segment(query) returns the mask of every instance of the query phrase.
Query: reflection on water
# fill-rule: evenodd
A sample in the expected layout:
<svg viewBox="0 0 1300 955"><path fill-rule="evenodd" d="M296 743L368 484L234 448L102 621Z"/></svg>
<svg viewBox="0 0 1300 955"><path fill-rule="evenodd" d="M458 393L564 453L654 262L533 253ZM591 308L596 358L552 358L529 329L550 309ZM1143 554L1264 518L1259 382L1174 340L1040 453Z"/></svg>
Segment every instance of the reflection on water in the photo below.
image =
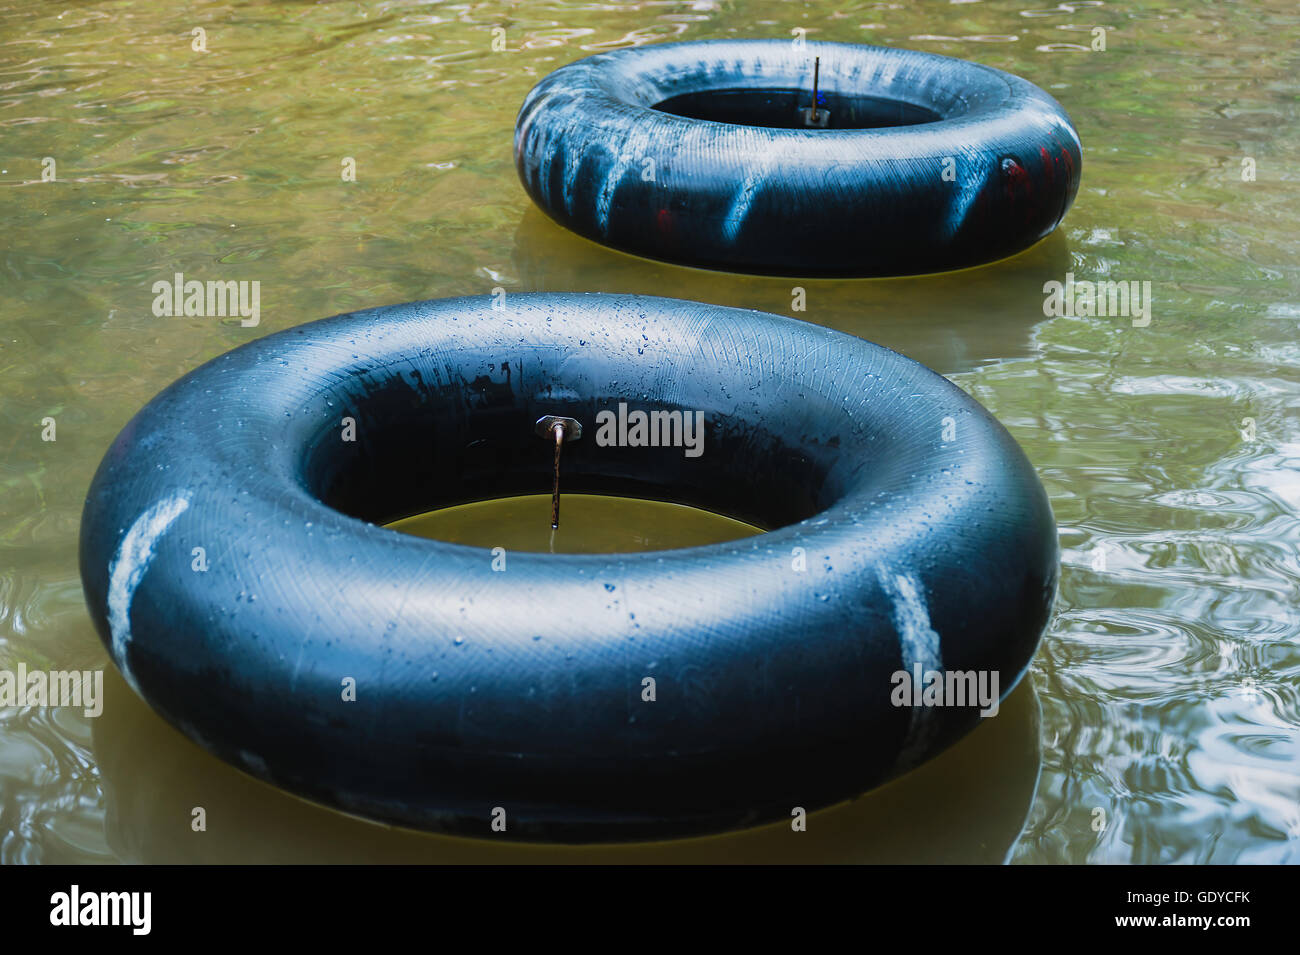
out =
<svg viewBox="0 0 1300 955"><path fill-rule="evenodd" d="M340 311L434 296L545 289L652 292L790 314L888 344L952 377L1006 423L1044 477L1061 530L1064 563L1058 612L1031 671L1043 724L1013 707L915 775L821 815L796 847L779 828L647 849L566 850L565 858L936 858L1090 862L1300 861L1300 403L1297 62L1293 41L1300 19L1291 0L1260 0L1246 13L1205 0L1075 4L726 0L602 4L555 0L501 7L388 0L363 5L191 4L175 11L144 0L98 0L69 7L22 0L0 11L0 212L11 239L0 252L0 667L84 668L108 665L82 606L75 543L84 490L110 439L148 398L194 365L250 338ZM835 282L727 276L636 260L569 235L530 207L514 176L510 144L516 105L541 75L587 52L679 38L786 35L803 25L811 38L887 43L976 59L1035 80L1067 106L1085 145L1083 186L1061 232L1011 260L951 275ZM250 781L193 748L113 680L105 714L91 725L71 710L0 709L0 861L497 857L517 850L382 829L308 806ZM201 280L261 281L261 321L154 317L150 284L179 272ZM1079 280L1151 281L1153 321L1138 328L1125 316L1044 318L1041 286L1072 271ZM188 830L191 806L208 806L211 838L198 842ZM208 53L191 50L193 27L206 28ZM491 50L494 26L506 27L507 52ZM57 441L41 441L44 418L57 420ZM1106 52L1091 52L1095 27L1104 31ZM356 161L356 182L340 178L346 158Z"/></svg>
<svg viewBox="0 0 1300 955"><path fill-rule="evenodd" d="M114 673L106 678L106 714L95 723L93 753L101 772L105 802L95 821L102 819L116 858L143 863L472 862L476 863L895 862L997 863L1005 860L1022 827L1035 790L1041 754L1038 703L1031 687L1024 680L1003 704L998 717L986 721L949 751L912 773L859 798L809 815L806 832L795 832L784 822L719 836L635 845L589 846L543 846L423 834L371 823L311 804L262 783L213 758L153 714ZM190 826L194 806L205 808L209 831L194 834Z"/></svg>
<svg viewBox="0 0 1300 955"><path fill-rule="evenodd" d="M1031 330L1042 318L1044 276L1063 276L1073 267L1066 238L1058 230L1023 253L990 266L934 275L875 280L807 279L741 275L681 267L635 257L600 245L560 228L535 206L526 208L515 234L510 280L522 291L588 291L661 295L782 314L848 332L892 348L951 376L991 361L1029 355Z"/></svg>

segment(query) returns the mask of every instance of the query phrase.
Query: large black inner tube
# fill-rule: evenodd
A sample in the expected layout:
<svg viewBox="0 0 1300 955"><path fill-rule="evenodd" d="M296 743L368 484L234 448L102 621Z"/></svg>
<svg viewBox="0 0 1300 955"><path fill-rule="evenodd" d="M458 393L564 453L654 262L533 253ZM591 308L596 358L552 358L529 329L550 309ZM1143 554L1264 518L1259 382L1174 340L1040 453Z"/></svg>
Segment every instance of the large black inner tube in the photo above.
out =
<svg viewBox="0 0 1300 955"><path fill-rule="evenodd" d="M533 200L554 219L584 236L628 252L684 264L754 273L859 276L914 274L976 265L1014 254L1053 231L1078 192L1081 146L1068 116L1052 97L1025 79L979 64L914 51L839 43L808 43L799 48L784 40L718 40L643 46L588 57L554 71L528 93L515 124L515 161L522 183ZM800 110L811 107L814 60L820 60L817 108L826 128L809 128Z"/></svg>
<svg viewBox="0 0 1300 955"><path fill-rule="evenodd" d="M283 788L354 813L408 826L489 836L492 809L506 810L506 838L576 840L638 839L749 824L846 799L934 754L980 722L976 707L910 708L892 705L893 674L911 669L997 672L1003 696L1023 674L1046 622L1057 581L1057 535L1045 492L1017 444L985 410L945 379L894 352L831 330L772 315L667 299L593 294L537 294L442 300L372 309L292 328L222 355L170 386L133 418L107 452L88 494L81 533L81 574L93 620L127 682L158 712L215 755ZM587 433L564 450L564 486L571 491L634 494L705 507L772 529L755 537L693 549L614 555L507 555L396 533L376 524L436 506L549 488L550 449L532 430L542 414L577 417ZM675 447L601 446L593 422L617 406L704 414L706 441L699 457Z"/></svg>

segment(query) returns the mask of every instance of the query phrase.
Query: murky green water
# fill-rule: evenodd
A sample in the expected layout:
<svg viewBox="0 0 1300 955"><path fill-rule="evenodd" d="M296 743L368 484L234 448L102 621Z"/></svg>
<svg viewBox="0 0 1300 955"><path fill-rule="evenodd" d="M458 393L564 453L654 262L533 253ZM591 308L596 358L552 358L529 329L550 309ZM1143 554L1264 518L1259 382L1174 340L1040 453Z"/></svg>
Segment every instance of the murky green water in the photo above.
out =
<svg viewBox="0 0 1300 955"><path fill-rule="evenodd" d="M540 494L485 501L435 510L387 525L408 534L479 547L547 553L609 553L695 547L751 536L760 529L715 513L678 504L586 494L562 494L560 527L551 528L552 495Z"/></svg>
<svg viewBox="0 0 1300 955"><path fill-rule="evenodd" d="M186 12L147 2L26 3L0 4L0 632L0 667L109 668L104 716L43 707L0 709L0 861L369 860L802 860L933 859L1044 862L1252 862L1300 860L1300 532L1299 155L1300 15L1290 0L1046 4L817 2L472 3L188 4ZM98 459L128 417L173 378L242 341L326 315L375 304L503 289L645 291L791 314L792 281L720 275L635 260L566 234L529 206L510 164L516 105L540 75L589 52L670 39L788 35L800 26L813 38L884 43L962 56L1019 73L1052 91L1075 120L1085 145L1083 187L1062 231L1023 256L979 270L901 280L806 282L807 318L893 346L950 376L1006 422L1040 471L1060 522L1064 566L1058 612L1025 684L994 719L941 758L886 788L812 817L808 834L784 826L654 847L555 850L436 838L378 827L297 801L240 775L185 741L133 697L108 664L83 607L75 557L81 502ZM261 282L261 323L153 316L151 283L173 276ZM1074 277L1152 282L1151 324L1120 317L1044 317L1042 284ZM191 807L208 808L209 832L190 832ZM505 26L507 52L491 50L495 26ZM56 419L56 441L42 441L43 418ZM194 28L206 30L206 54L192 50ZM1092 51L1093 27L1104 27L1106 51ZM344 158L355 160L356 182L341 181Z"/></svg>

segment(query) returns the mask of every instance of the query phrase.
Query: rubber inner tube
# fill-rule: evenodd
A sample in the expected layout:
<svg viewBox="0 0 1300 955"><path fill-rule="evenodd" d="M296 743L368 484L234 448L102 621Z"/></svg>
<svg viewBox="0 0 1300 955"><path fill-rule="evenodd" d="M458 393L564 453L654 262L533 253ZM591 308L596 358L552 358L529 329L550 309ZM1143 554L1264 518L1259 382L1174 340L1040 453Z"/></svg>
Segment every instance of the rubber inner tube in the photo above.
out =
<svg viewBox="0 0 1300 955"><path fill-rule="evenodd" d="M980 722L977 706L895 705L898 672L996 673L1004 697L1024 672L1047 619L1057 580L1056 530L1044 490L1018 445L986 411L953 384L909 359L851 336L779 316L662 298L568 293L449 299L378 308L302 325L243 346L200 367L155 397L115 439L92 482L82 519L80 558L84 591L97 629L126 680L152 707L207 750L270 783L355 814L420 828L490 836L493 810L504 810L505 838L575 841L658 837L747 825L843 800L928 758ZM541 415L573 416L587 432L563 452L567 490L646 496L709 508L770 529L758 536L699 548L609 555L508 554L414 537L376 525L432 507L550 488L551 448L533 432ZM596 420L622 403L636 410L703 413L705 441L697 457L676 446L602 445Z"/></svg>
<svg viewBox="0 0 1300 955"><path fill-rule="evenodd" d="M1016 253L1050 233L1064 217L1078 189L1081 166L1080 140L1066 113L1050 95L1024 79L990 67L917 51L838 43L805 43L801 49L784 40L714 40L634 47L588 57L553 71L527 95L515 124L515 161L522 183L532 199L556 221L589 238L637 255L716 269L788 275L878 276L931 272L980 264ZM818 89L816 121L810 117L815 69Z"/></svg>

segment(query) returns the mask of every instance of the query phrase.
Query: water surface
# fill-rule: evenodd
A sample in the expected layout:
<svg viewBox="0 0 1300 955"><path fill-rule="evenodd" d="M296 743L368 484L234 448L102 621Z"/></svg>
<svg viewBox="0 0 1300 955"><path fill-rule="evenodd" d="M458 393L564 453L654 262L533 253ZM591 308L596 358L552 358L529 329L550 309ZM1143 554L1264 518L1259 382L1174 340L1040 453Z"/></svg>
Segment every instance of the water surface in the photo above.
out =
<svg viewBox="0 0 1300 955"><path fill-rule="evenodd" d="M386 525L404 533L471 546L546 553L616 553L696 547L759 534L760 528L709 511L674 503L590 494L562 494L559 528L551 528L552 495L538 494L477 502L425 512Z"/></svg>
<svg viewBox="0 0 1300 955"><path fill-rule="evenodd" d="M918 773L813 818L801 837L784 826L660 846L596 850L515 849L389 830L302 803L243 776L195 748L138 702L110 669L103 717L41 707L0 710L0 861L587 859L936 859L1035 862L1272 862L1300 860L1300 473L1300 243L1296 231L1300 14L1291 0L1041 4L657 0L640 3L543 2L195 3L180 9L141 0L54 4L25 0L0 5L0 539L0 667L109 667L83 605L75 556L81 503L99 457L133 412L176 377L236 344L322 316L385 303L503 289L652 292L796 315L892 346L948 375L1008 425L1044 478L1060 527L1064 566L1058 610L1026 683L988 724ZM1055 94L1076 122L1085 147L1082 190L1061 231L1021 256L982 269L896 280L813 281L727 276L633 259L565 233L530 206L512 171L511 136L516 106L541 75L586 53L673 39L788 36L799 27L811 38L890 44L964 57L1019 73ZM174 276L261 282L261 323L153 315L151 283ZM1070 273L1078 279L1152 282L1151 324L1120 317L1044 317L1042 284ZM192 806L209 805L210 832L189 832ZM57 441L41 441L44 418L57 421ZM493 27L505 27L506 51L492 50ZM807 311L792 312L796 284L805 290ZM206 30L206 54L192 50L194 29ZM345 159L355 160L356 182L340 178ZM1107 49L1091 50L1099 26Z"/></svg>

